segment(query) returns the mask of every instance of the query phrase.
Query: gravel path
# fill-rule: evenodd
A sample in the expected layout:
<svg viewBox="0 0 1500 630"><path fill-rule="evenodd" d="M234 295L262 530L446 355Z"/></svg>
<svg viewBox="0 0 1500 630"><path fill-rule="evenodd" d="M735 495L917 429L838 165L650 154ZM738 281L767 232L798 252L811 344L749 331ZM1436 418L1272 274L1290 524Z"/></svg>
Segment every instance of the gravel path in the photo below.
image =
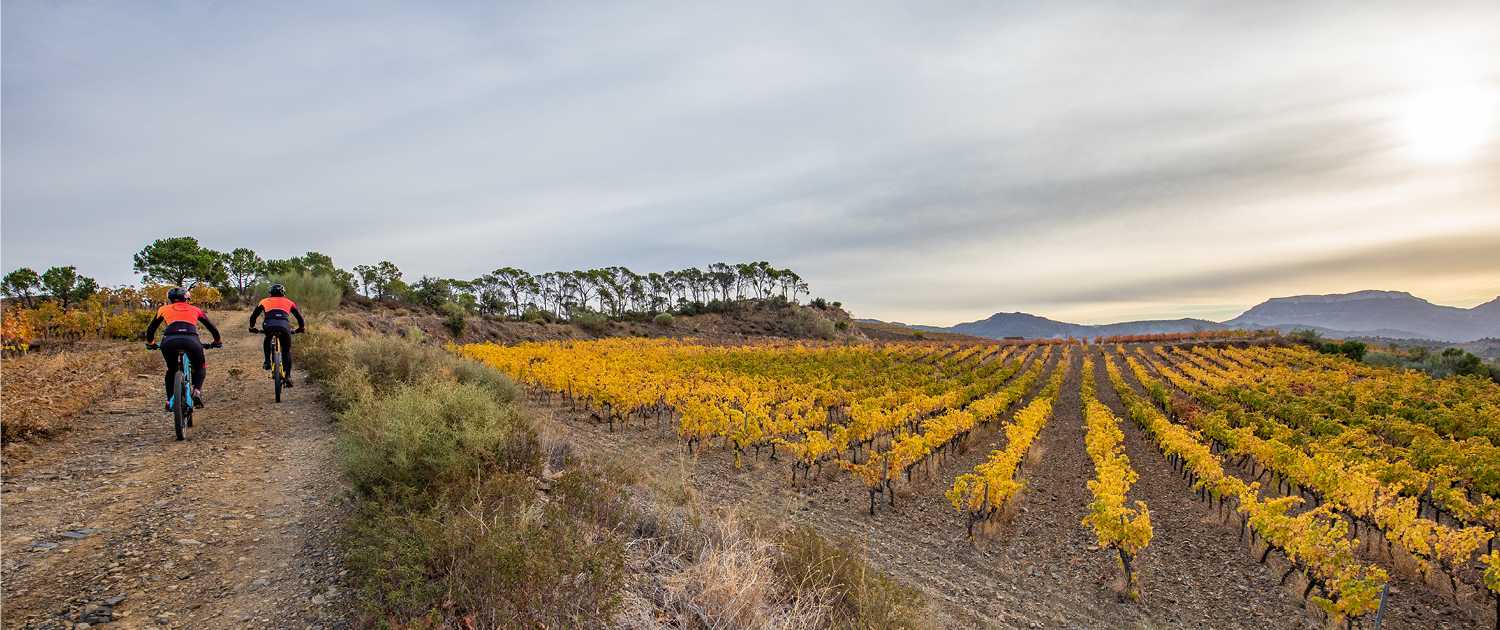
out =
<svg viewBox="0 0 1500 630"><path fill-rule="evenodd" d="M3 487L0 567L3 571L4 629L15 628L345 628L350 620L342 559L334 543L345 511L345 490L329 455L336 431L315 385L300 376L278 405L261 366L260 336L244 332L244 313L212 313L226 335L225 348L207 351L206 409L199 410L185 442L175 442L170 415L160 411L164 401L161 372L137 376L121 387L118 396L104 401L75 420L76 429L59 441L38 444L26 462L10 462Z"/></svg>

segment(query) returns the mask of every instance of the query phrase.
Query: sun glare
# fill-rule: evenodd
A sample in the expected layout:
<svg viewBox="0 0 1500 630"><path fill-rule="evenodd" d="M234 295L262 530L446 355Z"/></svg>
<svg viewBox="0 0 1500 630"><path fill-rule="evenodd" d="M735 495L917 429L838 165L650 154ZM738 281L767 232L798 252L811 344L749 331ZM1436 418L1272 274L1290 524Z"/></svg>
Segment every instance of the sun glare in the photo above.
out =
<svg viewBox="0 0 1500 630"><path fill-rule="evenodd" d="M1408 151L1414 156L1425 161L1446 162L1462 160L1493 140L1500 101L1492 92L1472 86L1452 86L1428 89L1418 93L1404 103L1398 119L1400 129L1408 143Z"/></svg>

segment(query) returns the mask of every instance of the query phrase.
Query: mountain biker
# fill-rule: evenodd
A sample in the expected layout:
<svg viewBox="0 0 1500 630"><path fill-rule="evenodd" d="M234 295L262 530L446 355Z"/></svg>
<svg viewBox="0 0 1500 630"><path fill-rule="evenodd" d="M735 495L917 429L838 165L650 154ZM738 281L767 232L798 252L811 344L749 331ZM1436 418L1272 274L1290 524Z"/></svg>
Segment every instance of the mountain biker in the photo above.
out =
<svg viewBox="0 0 1500 630"><path fill-rule="evenodd" d="M273 337L279 338L282 357L283 383L284 387L292 387L291 372L292 363L291 352L291 330L289 316L295 317L297 321L296 333L305 332L305 323L302 316L293 302L285 297L285 286L276 283L269 288L269 297L260 302L250 317L249 332L261 332L256 329L256 319L264 313L265 319L261 327L265 334L263 349L265 358L263 368L267 370L271 369L271 357Z"/></svg>
<svg viewBox="0 0 1500 630"><path fill-rule="evenodd" d="M222 347L221 335L202 310L187 303L190 298L190 292L180 287L172 287L168 293L168 303L159 308L147 331L147 348L161 350L166 363L165 383L168 400L166 411L172 411L173 373L181 368L179 361L179 352L186 352L193 368L191 376L193 406L200 409L205 406L200 392L206 373L204 349L197 332L197 324L201 322L213 335L212 347ZM166 324L160 344L151 343L156 331L162 323Z"/></svg>

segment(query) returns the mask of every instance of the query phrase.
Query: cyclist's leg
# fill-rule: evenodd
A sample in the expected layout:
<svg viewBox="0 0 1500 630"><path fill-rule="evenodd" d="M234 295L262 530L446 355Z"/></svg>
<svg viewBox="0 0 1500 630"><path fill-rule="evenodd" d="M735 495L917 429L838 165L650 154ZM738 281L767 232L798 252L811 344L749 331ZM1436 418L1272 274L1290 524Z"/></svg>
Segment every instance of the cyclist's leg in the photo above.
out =
<svg viewBox="0 0 1500 630"><path fill-rule="evenodd" d="M282 359L282 368L284 376L289 379L291 378L292 358L291 348L292 338L291 331L287 329L281 329L276 332L280 340Z"/></svg>
<svg viewBox="0 0 1500 630"><path fill-rule="evenodd" d="M206 373L206 359L204 351L200 342L194 342L191 347L185 347L192 367L192 384L194 390L198 390L202 387Z"/></svg>
<svg viewBox="0 0 1500 630"><path fill-rule="evenodd" d="M273 345L271 331L263 328L263 352L264 358L263 369L271 370L271 354L273 350Z"/></svg>
<svg viewBox="0 0 1500 630"><path fill-rule="evenodd" d="M164 378L166 398L170 399L173 395L174 385L173 377L174 373L180 369L177 350L168 347L167 340L163 339L160 349L165 360L166 368Z"/></svg>

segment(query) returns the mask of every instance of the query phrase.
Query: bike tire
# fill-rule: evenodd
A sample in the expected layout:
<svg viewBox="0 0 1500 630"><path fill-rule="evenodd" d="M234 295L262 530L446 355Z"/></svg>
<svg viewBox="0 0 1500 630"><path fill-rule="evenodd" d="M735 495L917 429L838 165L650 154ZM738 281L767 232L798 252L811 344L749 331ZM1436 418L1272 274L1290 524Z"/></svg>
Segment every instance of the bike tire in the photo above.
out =
<svg viewBox="0 0 1500 630"><path fill-rule="evenodd" d="M185 441L186 415L185 409L190 410L186 400L186 395L184 382L186 379L183 370L178 370L173 373L174 390L173 399L173 408L175 435L177 441Z"/></svg>
<svg viewBox="0 0 1500 630"><path fill-rule="evenodd" d="M272 377L274 382L275 396L275 402L280 403L282 395L283 381L282 362L278 340L273 342L272 353L273 368L272 373Z"/></svg>

